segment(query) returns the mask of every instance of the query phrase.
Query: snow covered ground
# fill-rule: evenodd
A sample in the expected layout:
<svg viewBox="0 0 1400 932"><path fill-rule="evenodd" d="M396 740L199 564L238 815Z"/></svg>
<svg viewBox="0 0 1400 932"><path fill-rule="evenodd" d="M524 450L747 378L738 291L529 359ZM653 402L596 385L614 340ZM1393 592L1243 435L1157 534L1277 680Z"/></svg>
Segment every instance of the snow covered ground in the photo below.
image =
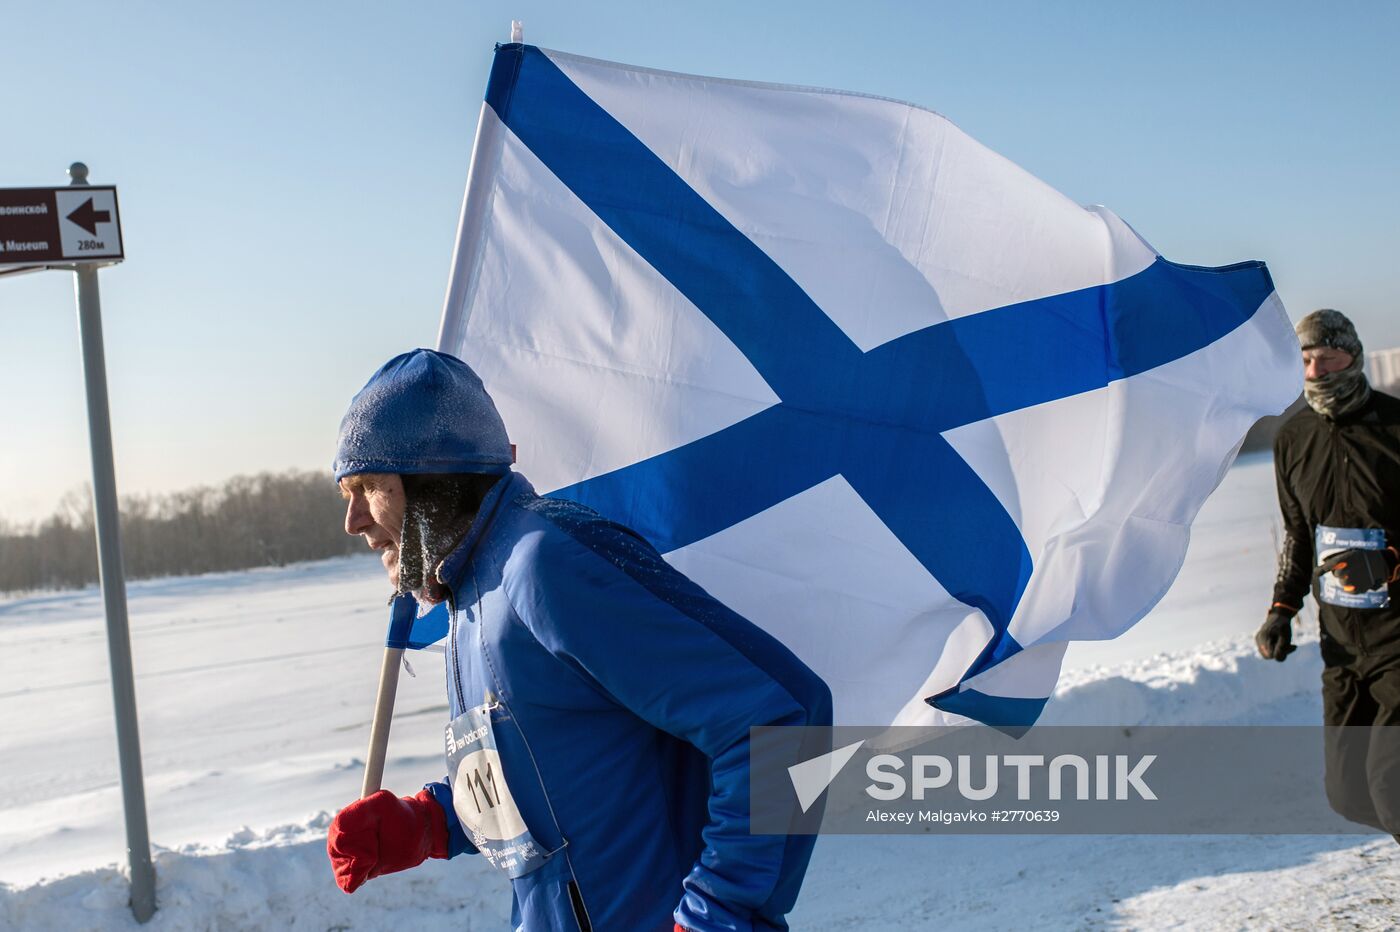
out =
<svg viewBox="0 0 1400 932"><path fill-rule="evenodd" d="M510 913L507 885L478 859L461 858L374 881L351 898L335 889L323 849L330 811L356 797L387 613L379 563L370 555L279 569L135 583L129 590L148 799L162 904L151 929L506 929ZM796 929L993 928L1391 928L1400 914L1400 847L1388 838L1361 836L1094 837L1089 836L822 837L792 922ZM90 591L0 601L0 929L118 929L132 927L121 870L124 845L100 597ZM1320 720L1315 629L1286 665L1258 660L1251 643L1272 583L1274 510L1271 462L1265 456L1240 462L1201 513L1182 577L1154 613L1117 641L1072 647L1060 690L1044 721L1055 723L1313 723ZM440 655L414 654L417 677L402 680L385 785L406 794L440 773L439 731L445 710Z"/></svg>

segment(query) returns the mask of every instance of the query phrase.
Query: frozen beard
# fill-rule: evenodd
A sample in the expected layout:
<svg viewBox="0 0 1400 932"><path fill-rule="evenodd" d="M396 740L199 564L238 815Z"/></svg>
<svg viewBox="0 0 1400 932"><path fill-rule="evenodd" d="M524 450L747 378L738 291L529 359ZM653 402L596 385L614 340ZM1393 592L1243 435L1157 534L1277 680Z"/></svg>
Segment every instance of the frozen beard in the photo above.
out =
<svg viewBox="0 0 1400 932"><path fill-rule="evenodd" d="M397 594L412 593L429 602L441 602L447 597L447 590L437 575L437 568L469 532L486 494L501 476L481 474L402 475L405 494L405 511L399 551Z"/></svg>
<svg viewBox="0 0 1400 932"><path fill-rule="evenodd" d="M1329 374L1321 378L1305 381L1304 392L1307 403L1317 413L1332 419L1348 414L1360 408L1369 400L1371 391L1364 370L1363 347L1350 320L1340 312L1333 309L1321 309L1308 314L1295 327L1303 351L1325 346L1352 354L1353 360L1346 368Z"/></svg>

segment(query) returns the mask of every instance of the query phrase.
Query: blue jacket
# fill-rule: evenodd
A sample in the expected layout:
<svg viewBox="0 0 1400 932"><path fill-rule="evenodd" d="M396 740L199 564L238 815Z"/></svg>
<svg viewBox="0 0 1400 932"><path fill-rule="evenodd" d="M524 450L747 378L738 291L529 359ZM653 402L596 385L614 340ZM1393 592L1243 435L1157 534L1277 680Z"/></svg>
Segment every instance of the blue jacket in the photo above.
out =
<svg viewBox="0 0 1400 932"><path fill-rule="evenodd" d="M579 504L538 497L522 475L510 473L492 489L467 537L442 564L440 575L451 591L447 682L452 718L488 699L496 704L491 723L506 783L532 836L551 855L542 867L513 880L515 926L531 932L580 929L598 932L668 930L675 921L695 931L784 929L811 853L814 837L749 834L749 728L765 724L826 725L832 720L828 687L780 643L714 599L667 563L642 538ZM427 786L448 814L452 855L474 850L457 819L446 782Z"/></svg>

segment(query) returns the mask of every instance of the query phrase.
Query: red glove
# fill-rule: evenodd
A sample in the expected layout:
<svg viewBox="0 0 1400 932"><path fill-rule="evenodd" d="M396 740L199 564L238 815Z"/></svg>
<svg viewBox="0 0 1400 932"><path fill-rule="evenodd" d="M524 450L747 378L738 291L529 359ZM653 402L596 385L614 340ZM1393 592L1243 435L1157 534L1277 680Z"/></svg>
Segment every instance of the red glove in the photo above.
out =
<svg viewBox="0 0 1400 932"><path fill-rule="evenodd" d="M413 797L399 798L387 791L381 790L369 796L355 801L338 813L329 828L327 850L338 886L346 893L352 893L368 879L415 867L428 858L448 858L448 838L445 812L426 789Z"/></svg>

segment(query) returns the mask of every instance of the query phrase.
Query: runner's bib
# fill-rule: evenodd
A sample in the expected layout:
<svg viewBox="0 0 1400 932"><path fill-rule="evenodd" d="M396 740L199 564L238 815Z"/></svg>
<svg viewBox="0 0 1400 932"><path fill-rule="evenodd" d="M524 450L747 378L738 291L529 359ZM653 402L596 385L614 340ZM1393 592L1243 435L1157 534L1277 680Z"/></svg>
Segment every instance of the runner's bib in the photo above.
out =
<svg viewBox="0 0 1400 932"><path fill-rule="evenodd" d="M533 838L506 783L492 727L491 713L501 705L496 700L468 710L449 724L445 730L447 769L455 813L465 832L482 856L513 879L527 874L543 865L549 854Z"/></svg>
<svg viewBox="0 0 1400 932"><path fill-rule="evenodd" d="M1384 551L1387 547L1385 531L1380 529L1337 528L1319 525L1315 533L1315 551L1317 563L1321 564L1331 557L1345 550L1363 550ZM1388 585L1382 583L1379 588L1363 592L1346 592L1333 572L1326 572L1319 578L1319 597L1324 603L1349 608L1386 608L1389 603Z"/></svg>

